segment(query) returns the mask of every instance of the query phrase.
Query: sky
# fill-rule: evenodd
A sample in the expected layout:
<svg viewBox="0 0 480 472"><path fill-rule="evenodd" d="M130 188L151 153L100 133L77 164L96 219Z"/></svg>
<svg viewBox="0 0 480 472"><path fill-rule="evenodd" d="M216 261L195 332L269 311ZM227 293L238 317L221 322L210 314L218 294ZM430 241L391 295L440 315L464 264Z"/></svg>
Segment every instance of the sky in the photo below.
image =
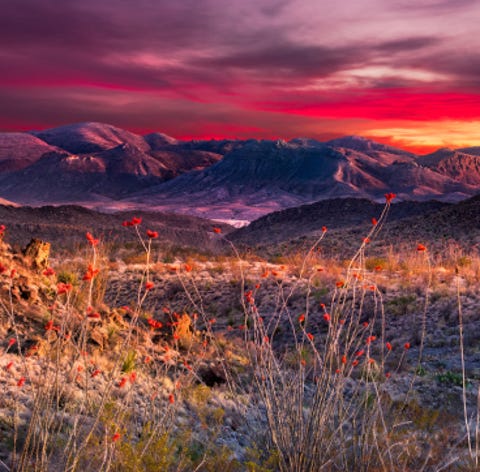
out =
<svg viewBox="0 0 480 472"><path fill-rule="evenodd" d="M422 153L438 148L480 145L480 0L14 0L0 0L0 132L42 129L75 122L100 121L141 133L160 131L178 138L289 138L304 136L325 140L344 135L357 134Z"/></svg>

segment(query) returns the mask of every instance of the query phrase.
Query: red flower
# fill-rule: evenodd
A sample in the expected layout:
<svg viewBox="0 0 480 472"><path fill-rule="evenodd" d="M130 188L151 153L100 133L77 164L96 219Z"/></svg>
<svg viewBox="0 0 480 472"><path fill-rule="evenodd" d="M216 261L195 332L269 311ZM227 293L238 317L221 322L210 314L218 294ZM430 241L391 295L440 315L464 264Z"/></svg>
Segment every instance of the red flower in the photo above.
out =
<svg viewBox="0 0 480 472"><path fill-rule="evenodd" d="M185 271L187 272L191 272L192 270L192 266L187 263L184 266Z"/></svg>
<svg viewBox="0 0 480 472"><path fill-rule="evenodd" d="M175 399L173 394L170 394L168 398L169 403L172 404L175 402Z"/></svg>
<svg viewBox="0 0 480 472"><path fill-rule="evenodd" d="M9 371L13 366L14 365L13 361L11 361L5 366L5 370Z"/></svg>
<svg viewBox="0 0 480 472"><path fill-rule="evenodd" d="M355 355L356 357L360 357L364 354L364 350L362 350L358 351Z"/></svg>
<svg viewBox="0 0 480 472"><path fill-rule="evenodd" d="M326 226L322 226L322 232L325 233L327 232L327 227Z"/></svg>
<svg viewBox="0 0 480 472"><path fill-rule="evenodd" d="M345 287L344 286L344 281L337 281L336 283L336 287L339 288Z"/></svg>
<svg viewBox="0 0 480 472"><path fill-rule="evenodd" d="M422 244L418 244L417 249L417 251L422 252L426 251L427 247Z"/></svg>
<svg viewBox="0 0 480 472"><path fill-rule="evenodd" d="M374 335L370 336L369 336L366 341L366 344L370 344L372 342L376 340L376 336L372 336Z"/></svg>
<svg viewBox="0 0 480 472"><path fill-rule="evenodd" d="M99 269L94 269L91 264L90 264L87 269L87 271L83 277L83 280L86 281L90 281L99 273Z"/></svg>
<svg viewBox="0 0 480 472"><path fill-rule="evenodd" d="M57 286L57 293L58 295L66 293L72 290L73 287L72 284L68 283L58 283Z"/></svg>
<svg viewBox="0 0 480 472"><path fill-rule="evenodd" d="M121 434L117 432L112 436L112 441L115 442L116 442L121 438Z"/></svg>
<svg viewBox="0 0 480 472"><path fill-rule="evenodd" d="M346 364L347 362L347 356L345 355L343 355L341 359L342 364Z"/></svg>
<svg viewBox="0 0 480 472"><path fill-rule="evenodd" d="M26 378L24 377L22 377L18 380L17 385L18 387L22 387L24 384L26 380Z"/></svg>
<svg viewBox="0 0 480 472"><path fill-rule="evenodd" d="M1 274L7 271L7 267L6 267L0 263L0 274Z"/></svg>
<svg viewBox="0 0 480 472"><path fill-rule="evenodd" d="M221 234L222 233L222 229L218 227L213 227L213 232L217 234Z"/></svg>
<svg viewBox="0 0 480 472"><path fill-rule="evenodd" d="M147 230L146 233L148 237L149 238L151 239L158 238L158 234L159 235L157 231Z"/></svg>
<svg viewBox="0 0 480 472"><path fill-rule="evenodd" d="M325 313L323 316L323 318L326 322L330 322L331 318L331 317L329 313Z"/></svg>
<svg viewBox="0 0 480 472"><path fill-rule="evenodd" d="M360 363L359 362L358 360L354 360L352 363L352 366L356 366Z"/></svg>
<svg viewBox="0 0 480 472"><path fill-rule="evenodd" d="M152 319L154 318L149 318L148 320L147 318L147 323L154 329L158 329L162 328L163 324L159 321Z"/></svg>
<svg viewBox="0 0 480 472"><path fill-rule="evenodd" d="M404 348L407 350L410 349L411 346L409 342L407 342L404 344Z"/></svg>
<svg viewBox="0 0 480 472"><path fill-rule="evenodd" d="M43 273L44 276L51 276L55 275L55 271L51 268L48 268L44 270Z"/></svg>
<svg viewBox="0 0 480 472"><path fill-rule="evenodd" d="M123 227L128 227L132 226L131 222L129 221L123 221L122 224Z"/></svg>
<svg viewBox="0 0 480 472"><path fill-rule="evenodd" d="M101 370L97 369L93 371L91 375L92 379L93 378L97 376L101 373Z"/></svg>
<svg viewBox="0 0 480 472"><path fill-rule="evenodd" d="M378 220L377 219L373 217L371 220L373 226L376 226L378 224Z"/></svg>
<svg viewBox="0 0 480 472"><path fill-rule="evenodd" d="M150 290L154 287L154 283L150 281L149 281L145 283L145 288L148 292Z"/></svg>
<svg viewBox="0 0 480 472"><path fill-rule="evenodd" d="M2 224L1 226L0 224L0 236L3 235L4 231L6 230L6 226Z"/></svg>
<svg viewBox="0 0 480 472"><path fill-rule="evenodd" d="M86 233L86 238L89 243L93 246L94 246L98 245L99 241L99 239L95 239L91 233L89 232Z"/></svg>
<svg viewBox="0 0 480 472"><path fill-rule="evenodd" d="M131 226L137 226L141 224L142 222L142 218L140 217L136 217L134 216L130 222Z"/></svg>
<svg viewBox="0 0 480 472"><path fill-rule="evenodd" d="M96 312L89 312L87 315L88 318L95 319L100 319L101 317L100 313Z"/></svg>
<svg viewBox="0 0 480 472"><path fill-rule="evenodd" d="M310 341L313 341L314 339L314 335L310 333L307 333L307 336Z"/></svg>
<svg viewBox="0 0 480 472"><path fill-rule="evenodd" d="M12 347L16 342L16 339L12 338L11 338L8 343L8 348Z"/></svg>
<svg viewBox="0 0 480 472"><path fill-rule="evenodd" d="M386 345L387 350L391 351L392 350L392 346L390 342L387 342Z"/></svg>
<svg viewBox="0 0 480 472"><path fill-rule="evenodd" d="M126 385L127 381L127 378L123 377L122 377L119 382L118 384L118 388L122 388Z"/></svg>
<svg viewBox="0 0 480 472"><path fill-rule="evenodd" d="M60 329L60 327L54 325L54 324L53 320L49 320L45 326L44 327L45 331L51 331L49 330L55 331L59 331Z"/></svg>
<svg viewBox="0 0 480 472"><path fill-rule="evenodd" d="M131 384L135 383L137 376L136 372L132 372L129 377L129 380Z"/></svg>
<svg viewBox="0 0 480 472"><path fill-rule="evenodd" d="M301 314L300 316L299 314L298 321L299 323L303 323L305 320L305 314Z"/></svg>
<svg viewBox="0 0 480 472"><path fill-rule="evenodd" d="M391 202L395 197L396 199L396 194L394 193L386 193L385 196L386 202L387 204L391 203Z"/></svg>

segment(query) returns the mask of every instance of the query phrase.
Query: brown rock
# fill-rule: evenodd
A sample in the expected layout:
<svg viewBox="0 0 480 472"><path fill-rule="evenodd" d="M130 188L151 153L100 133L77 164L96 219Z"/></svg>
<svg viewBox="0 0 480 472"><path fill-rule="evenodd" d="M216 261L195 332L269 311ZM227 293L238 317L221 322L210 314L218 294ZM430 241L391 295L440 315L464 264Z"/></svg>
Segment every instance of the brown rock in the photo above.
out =
<svg viewBox="0 0 480 472"><path fill-rule="evenodd" d="M32 268L37 269L44 269L48 267L48 260L50 252L50 243L42 241L38 239L32 239L23 252L25 257L30 264Z"/></svg>

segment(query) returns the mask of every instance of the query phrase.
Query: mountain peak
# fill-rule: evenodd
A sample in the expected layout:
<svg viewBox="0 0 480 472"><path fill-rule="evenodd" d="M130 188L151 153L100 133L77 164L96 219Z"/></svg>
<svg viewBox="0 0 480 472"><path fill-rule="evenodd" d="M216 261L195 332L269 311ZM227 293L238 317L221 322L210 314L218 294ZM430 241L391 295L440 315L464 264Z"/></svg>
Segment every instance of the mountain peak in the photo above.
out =
<svg viewBox="0 0 480 472"><path fill-rule="evenodd" d="M332 147L337 147L344 148L360 152L370 152L374 151L381 152L387 152L391 154L404 155L412 155L412 154L404 150L380 143L361 136L351 135L327 141L325 144Z"/></svg>

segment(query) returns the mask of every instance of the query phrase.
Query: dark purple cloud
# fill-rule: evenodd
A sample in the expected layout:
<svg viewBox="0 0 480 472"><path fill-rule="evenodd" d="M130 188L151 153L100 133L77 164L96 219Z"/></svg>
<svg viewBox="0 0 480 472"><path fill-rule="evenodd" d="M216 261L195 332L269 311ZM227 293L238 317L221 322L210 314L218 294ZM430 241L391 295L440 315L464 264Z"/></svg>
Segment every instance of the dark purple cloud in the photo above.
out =
<svg viewBox="0 0 480 472"><path fill-rule="evenodd" d="M330 119L336 100L343 105L341 119L375 119L375 108L355 107L360 98L378 90L382 97L378 120L398 114L394 100L389 104L389 96L415 96L418 90L454 97L464 92L480 94L480 39L477 34L480 4L472 0L427 0L423 2L371 0L321 0L187 0L16 0L3 3L0 19L0 128L7 129L41 123L48 125L91 120L112 122L129 128L160 129L178 135L209 133L214 124L223 124L225 129L254 130L272 135L313 128L316 122L300 119L296 111L313 104L317 121L322 118L322 102ZM258 107L261 102L269 103L268 110Z"/></svg>

